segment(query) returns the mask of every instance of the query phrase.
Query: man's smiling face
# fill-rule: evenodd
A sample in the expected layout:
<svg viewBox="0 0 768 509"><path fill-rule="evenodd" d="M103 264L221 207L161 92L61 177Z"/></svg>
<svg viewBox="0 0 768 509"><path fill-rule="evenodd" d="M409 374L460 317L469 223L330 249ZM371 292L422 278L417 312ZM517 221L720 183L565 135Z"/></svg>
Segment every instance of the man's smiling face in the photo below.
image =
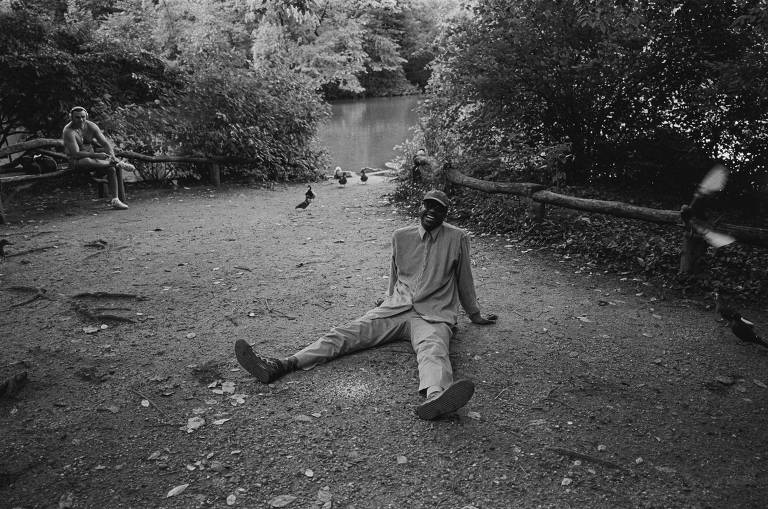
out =
<svg viewBox="0 0 768 509"><path fill-rule="evenodd" d="M442 224L446 218L448 209L443 205L437 201L431 199L427 199L422 202L419 213L421 225L425 230L430 231L436 228Z"/></svg>

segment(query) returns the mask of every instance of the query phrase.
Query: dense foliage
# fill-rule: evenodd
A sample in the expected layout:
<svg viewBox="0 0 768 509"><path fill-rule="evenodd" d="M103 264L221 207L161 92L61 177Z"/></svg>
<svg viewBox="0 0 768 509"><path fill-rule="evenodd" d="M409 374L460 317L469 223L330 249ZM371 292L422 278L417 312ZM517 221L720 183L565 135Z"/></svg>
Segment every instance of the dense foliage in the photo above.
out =
<svg viewBox="0 0 768 509"><path fill-rule="evenodd" d="M114 107L127 103L152 101L172 93L182 87L182 76L150 52L126 48L120 44L96 40L89 28L88 20L62 24L56 24L51 16L37 14L27 9L20 8L0 12L0 146L13 134L40 134L58 138L67 119L68 109L77 104L86 105L93 116L108 114Z"/></svg>
<svg viewBox="0 0 768 509"><path fill-rule="evenodd" d="M312 138L329 111L321 96L338 97L347 94L413 94L428 78L427 66L445 9L439 0L263 0L167 0L151 2L140 0L0 0L0 145L12 134L58 137L72 105L83 105L123 148L149 154L205 155L226 157L229 169L261 179L310 179L322 164L322 153L312 148ZM177 175L178 168L157 169L138 164L143 177ZM191 167L185 173L200 176L200 169Z"/></svg>
<svg viewBox="0 0 768 509"><path fill-rule="evenodd" d="M458 19L442 43L425 109L425 135L431 150L487 178L523 176L549 185L557 173L565 173L569 184L619 182L648 189L688 191L716 157L726 160L734 178L731 189L744 191L756 186L768 163L768 5L758 0L700 0L683 3L669 0L521 0L516 2L482 0L463 18Z"/></svg>

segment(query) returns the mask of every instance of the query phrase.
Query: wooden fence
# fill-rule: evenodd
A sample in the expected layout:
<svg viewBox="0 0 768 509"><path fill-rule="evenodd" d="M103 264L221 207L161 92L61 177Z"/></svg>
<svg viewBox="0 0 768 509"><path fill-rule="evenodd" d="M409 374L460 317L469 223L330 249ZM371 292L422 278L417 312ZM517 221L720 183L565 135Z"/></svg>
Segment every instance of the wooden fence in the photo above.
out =
<svg viewBox="0 0 768 509"><path fill-rule="evenodd" d="M221 179L221 164L228 162L248 162L234 158L214 157L196 157L165 155L159 156L150 156L130 151L115 150L115 154L126 159L154 163L174 162L181 163L191 163L209 166L209 177L212 184L216 186L220 185ZM41 138L16 144L0 149L0 158L6 157L15 153L34 151L60 159L66 160L64 153L47 150L47 148L63 148L63 141L59 139L51 139Z"/></svg>
<svg viewBox="0 0 768 509"><path fill-rule="evenodd" d="M219 186L221 182L221 165L228 162L241 163L249 161L235 158L211 157L193 157L168 155L156 156L150 156L130 151L115 150L115 154L122 158L152 163L193 163L207 166L209 171L209 180L215 186ZM16 174L11 175L2 173L2 169L15 166L15 160L5 165L0 165L0 224L6 224L5 207L3 203L3 186L20 186L28 187L39 181L59 177L70 173L74 170L66 166L60 166L58 171L36 175ZM5 158L17 153L34 152L47 155L66 163L68 158L62 153L51 149L56 148L63 149L63 141L59 139L40 138L0 148L0 158ZM23 187L16 187L17 191Z"/></svg>
<svg viewBox="0 0 768 509"><path fill-rule="evenodd" d="M680 211L654 209L632 205L621 202L581 198L559 194L548 190L545 186L533 183L492 182L470 177L453 168L448 168L444 173L445 180L454 184L488 193L500 193L521 196L528 200L527 216L537 220L544 219L546 205L550 205L584 211L634 219L648 222L675 225L686 230L682 242L680 268L680 273L689 273L695 270L697 260L705 251L705 242L681 221ZM768 229L741 226L737 225L718 223L717 230L730 235L740 242L761 247L768 247Z"/></svg>

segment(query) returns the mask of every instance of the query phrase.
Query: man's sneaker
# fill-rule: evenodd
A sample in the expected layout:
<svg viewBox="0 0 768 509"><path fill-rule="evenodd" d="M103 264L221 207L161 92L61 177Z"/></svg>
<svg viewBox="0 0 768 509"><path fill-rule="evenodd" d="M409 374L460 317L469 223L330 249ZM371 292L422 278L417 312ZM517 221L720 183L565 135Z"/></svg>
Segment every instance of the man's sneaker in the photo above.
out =
<svg viewBox="0 0 768 509"><path fill-rule="evenodd" d="M454 412L465 405L471 398L474 392L475 387L473 382L469 380L459 380L441 392L437 392L430 395L426 401L417 407L416 413L419 418L426 420L432 420L444 415Z"/></svg>
<svg viewBox="0 0 768 509"><path fill-rule="evenodd" d="M266 357L262 357L256 354L251 347L245 340L240 339L235 342L235 353L239 364L262 383L270 383L275 380L286 374L289 370L279 359Z"/></svg>
<svg viewBox="0 0 768 509"><path fill-rule="evenodd" d="M113 198L110 203L111 207L114 209L123 210L128 209L128 206L117 198Z"/></svg>
<svg viewBox="0 0 768 509"><path fill-rule="evenodd" d="M120 170L131 172L135 172L136 170L135 166L127 162L119 160L117 160L115 164L117 168L122 169Z"/></svg>

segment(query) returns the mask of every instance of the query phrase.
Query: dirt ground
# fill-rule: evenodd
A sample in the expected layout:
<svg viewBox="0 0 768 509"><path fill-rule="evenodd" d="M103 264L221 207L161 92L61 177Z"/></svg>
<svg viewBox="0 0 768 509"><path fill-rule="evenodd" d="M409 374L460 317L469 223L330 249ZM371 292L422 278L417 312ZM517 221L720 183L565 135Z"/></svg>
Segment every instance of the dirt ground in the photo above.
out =
<svg viewBox="0 0 768 509"><path fill-rule="evenodd" d="M264 354L286 356L334 326L363 314L386 289L391 231L410 222L386 200L394 184L376 176L363 186L355 178L343 189L333 181L313 185L319 199L305 211L294 210L305 189L299 185L266 189L233 186L129 192L129 211L112 211L86 194L75 199L31 198L11 215L12 224L0 227L0 236L13 242L0 264L0 380L25 371L29 380L15 397L0 400L0 506L12 508L224 507L500 509L514 507L765 507L768 464L768 352L737 340L704 302L672 299L630 274L604 274L565 260L554 260L507 237L473 237L473 266L482 309L500 315L497 325L479 328L462 316L451 354L457 376L475 379L478 388L470 404L455 415L432 423L416 419L416 362L407 342L394 343L262 385L239 369L232 352L235 339L245 338ZM768 311L762 302L744 313L767 331Z"/></svg>

